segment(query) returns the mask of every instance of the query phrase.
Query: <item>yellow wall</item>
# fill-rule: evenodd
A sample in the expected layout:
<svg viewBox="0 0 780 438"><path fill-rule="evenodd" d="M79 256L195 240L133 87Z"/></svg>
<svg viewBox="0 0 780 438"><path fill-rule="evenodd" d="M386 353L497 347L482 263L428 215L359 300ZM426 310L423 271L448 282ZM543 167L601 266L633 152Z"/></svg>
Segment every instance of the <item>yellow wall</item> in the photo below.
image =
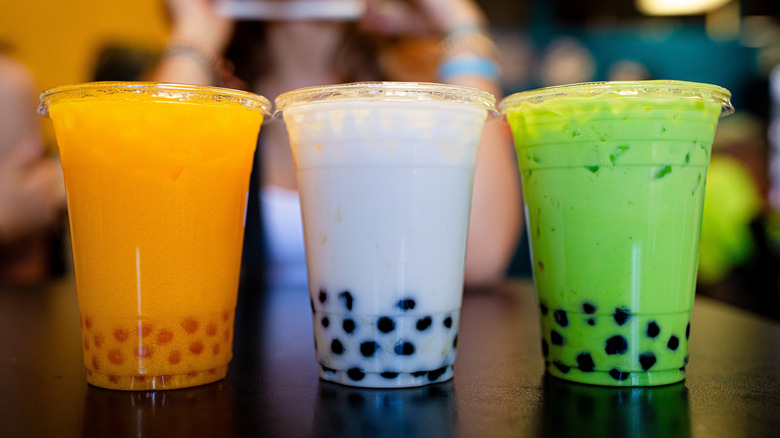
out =
<svg viewBox="0 0 780 438"><path fill-rule="evenodd" d="M154 49L162 47L166 32L166 23L164 17L164 0L0 0L0 40L8 42L15 48L14 54L30 67L41 90L59 85L88 81L91 77L95 56L104 43L115 42L133 44Z"/></svg>

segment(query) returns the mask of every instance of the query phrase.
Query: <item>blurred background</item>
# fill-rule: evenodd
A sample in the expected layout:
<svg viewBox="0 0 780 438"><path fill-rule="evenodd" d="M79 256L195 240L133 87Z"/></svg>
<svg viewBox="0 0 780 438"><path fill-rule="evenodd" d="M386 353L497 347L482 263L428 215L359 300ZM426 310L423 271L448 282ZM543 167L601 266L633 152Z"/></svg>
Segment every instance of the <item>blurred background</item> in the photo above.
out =
<svg viewBox="0 0 780 438"><path fill-rule="evenodd" d="M708 180L703 227L698 293L711 296L780 320L780 293L778 288L780 243L780 153L775 152L780 143L780 45L780 0L479 0L491 23L491 31L502 52L503 86L506 94L548 85L598 80L671 79L713 83L731 90L737 113L720 121ZM0 41L4 50L30 67L39 91L59 85L108 78L137 77L154 62L164 45L168 29L163 0L36 0L30 1L0 0ZM55 231L52 250L42 256L44 268L54 276L69 269L56 260L70 249ZM523 243L509 271L512 276L529 276L527 249ZM50 123L42 123L44 142L52 155L56 150Z"/></svg>

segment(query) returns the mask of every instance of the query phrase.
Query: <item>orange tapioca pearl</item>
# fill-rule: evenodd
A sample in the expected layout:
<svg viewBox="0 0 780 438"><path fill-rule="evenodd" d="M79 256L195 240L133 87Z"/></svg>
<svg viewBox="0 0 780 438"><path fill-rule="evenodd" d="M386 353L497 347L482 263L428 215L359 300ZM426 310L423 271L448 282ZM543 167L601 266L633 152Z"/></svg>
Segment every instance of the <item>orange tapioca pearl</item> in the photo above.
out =
<svg viewBox="0 0 780 438"><path fill-rule="evenodd" d="M193 334L197 331L199 327L199 323L197 319L193 317L188 317L190 318L185 318L182 322L182 328L189 334Z"/></svg>
<svg viewBox="0 0 780 438"><path fill-rule="evenodd" d="M138 334L139 338L144 338L150 335L153 331L153 326L150 324L140 324L138 328Z"/></svg>
<svg viewBox="0 0 780 438"><path fill-rule="evenodd" d="M84 350L87 351L89 350L90 346L89 339L85 337L84 339L83 337L83 342Z"/></svg>
<svg viewBox="0 0 780 438"><path fill-rule="evenodd" d="M169 356L168 361L169 363L174 365L179 363L181 360L181 355L179 351L173 351Z"/></svg>
<svg viewBox="0 0 780 438"><path fill-rule="evenodd" d="M200 341L196 341L191 344L189 348L190 352L196 355L197 355L201 354L204 349L204 344Z"/></svg>
<svg viewBox="0 0 780 438"><path fill-rule="evenodd" d="M206 327L206 335L210 337L216 335L218 328L217 330L217 325L214 323L209 323Z"/></svg>
<svg viewBox="0 0 780 438"><path fill-rule="evenodd" d="M115 375L110 375L109 374L108 379L111 383L118 383L119 381L119 376Z"/></svg>
<svg viewBox="0 0 780 438"><path fill-rule="evenodd" d="M141 346L136 349L135 352L136 357L140 359L148 359L152 357L153 350L150 348L146 346Z"/></svg>
<svg viewBox="0 0 780 438"><path fill-rule="evenodd" d="M85 318L84 316L84 325L88 331L91 328L93 324L92 320L90 317L86 316Z"/></svg>
<svg viewBox="0 0 780 438"><path fill-rule="evenodd" d="M231 332L231 331L229 328L225 330L224 337L225 340L228 341L230 340Z"/></svg>
<svg viewBox="0 0 780 438"><path fill-rule="evenodd" d="M113 334L115 339L120 342L124 342L128 337L129 335L128 333L125 329L119 328L115 330Z"/></svg>
<svg viewBox="0 0 780 438"><path fill-rule="evenodd" d="M214 355L218 355L220 350L220 345L218 344L214 344L212 348L212 351Z"/></svg>
<svg viewBox="0 0 780 438"><path fill-rule="evenodd" d="M223 312L222 317L223 321L227 322L229 318L229 312L225 311L227 312Z"/></svg>
<svg viewBox="0 0 780 438"><path fill-rule="evenodd" d="M93 356L91 361L93 369L96 371L99 370L99 360L97 356Z"/></svg>
<svg viewBox="0 0 780 438"><path fill-rule="evenodd" d="M169 342L173 339L173 332L170 330L164 329L159 332L157 336L157 340L158 344L165 344Z"/></svg>
<svg viewBox="0 0 780 438"><path fill-rule="evenodd" d="M96 348L101 349L104 341L102 335L95 335L93 339L93 342Z"/></svg>
<svg viewBox="0 0 780 438"><path fill-rule="evenodd" d="M188 378L189 377L192 378L197 377L198 373L199 374L197 371L193 371L186 374Z"/></svg>
<svg viewBox="0 0 780 438"><path fill-rule="evenodd" d="M122 365L124 361L124 357L122 353L118 350L114 349L115 350L110 350L107 355L108 357L109 362L116 365Z"/></svg>

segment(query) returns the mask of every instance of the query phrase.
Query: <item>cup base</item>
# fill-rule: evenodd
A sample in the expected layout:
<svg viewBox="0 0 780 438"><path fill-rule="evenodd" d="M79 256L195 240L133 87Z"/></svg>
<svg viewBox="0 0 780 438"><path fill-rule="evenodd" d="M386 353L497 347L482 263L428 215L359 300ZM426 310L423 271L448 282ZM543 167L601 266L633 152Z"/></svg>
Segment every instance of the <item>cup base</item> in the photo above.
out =
<svg viewBox="0 0 780 438"><path fill-rule="evenodd" d="M91 385L107 389L131 391L160 390L178 389L203 385L214 382L225 378L227 370L227 365L226 365L199 372L192 372L184 374L180 374L158 375L154 376L148 375L139 375L125 376L101 374L87 369L87 382Z"/></svg>
<svg viewBox="0 0 780 438"><path fill-rule="evenodd" d="M617 370L605 371L594 371L584 372L576 368L570 368L560 364L555 363L547 366L547 373L554 377L565 380L589 385L631 387L660 386L677 383L685 379L685 367L678 369L636 372L621 372Z"/></svg>
<svg viewBox="0 0 780 438"><path fill-rule="evenodd" d="M348 386L371 388L403 388L423 386L447 381L453 378L453 367L450 365L438 369L427 371L420 371L412 373L395 372L375 373L366 373L357 368L346 370L336 370L320 366L319 373L320 378L324 380Z"/></svg>

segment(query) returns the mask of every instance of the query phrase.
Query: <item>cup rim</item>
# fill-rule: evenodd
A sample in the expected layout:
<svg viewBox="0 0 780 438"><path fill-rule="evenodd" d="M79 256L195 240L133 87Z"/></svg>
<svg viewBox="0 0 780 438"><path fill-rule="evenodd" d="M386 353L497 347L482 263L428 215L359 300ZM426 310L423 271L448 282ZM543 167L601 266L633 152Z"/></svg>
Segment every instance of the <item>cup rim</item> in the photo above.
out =
<svg viewBox="0 0 780 438"><path fill-rule="evenodd" d="M110 81L103 81L66 85L50 88L40 94L39 99L38 113L43 116L48 116L49 107L56 103L69 100L82 99L93 99L97 100L103 97L128 92L160 97L173 100L193 97L216 102L229 102L238 104L248 109L258 111L267 116L271 116L271 105L269 100L261 95L239 90L210 86L160 82Z"/></svg>
<svg viewBox="0 0 780 438"><path fill-rule="evenodd" d="M377 101L416 102L445 102L463 104L470 104L484 109L491 114L497 114L495 96L489 92L474 88L449 84L417 82L374 81L376 82L359 82L322 86L305 87L292 90L280 94L275 100L275 107L274 116L280 115L284 111L297 106L342 100Z"/></svg>
<svg viewBox="0 0 780 438"><path fill-rule="evenodd" d="M577 83L547 87L514 93L502 99L498 106L499 113L505 115L512 109L523 103L538 104L554 98L565 97L593 97L600 96L610 93L626 98L639 97L654 97L663 98L671 96L714 101L721 104L720 118L732 114L735 110L730 100L731 96L730 91L717 85L679 80L649 80L645 81L609 81Z"/></svg>

